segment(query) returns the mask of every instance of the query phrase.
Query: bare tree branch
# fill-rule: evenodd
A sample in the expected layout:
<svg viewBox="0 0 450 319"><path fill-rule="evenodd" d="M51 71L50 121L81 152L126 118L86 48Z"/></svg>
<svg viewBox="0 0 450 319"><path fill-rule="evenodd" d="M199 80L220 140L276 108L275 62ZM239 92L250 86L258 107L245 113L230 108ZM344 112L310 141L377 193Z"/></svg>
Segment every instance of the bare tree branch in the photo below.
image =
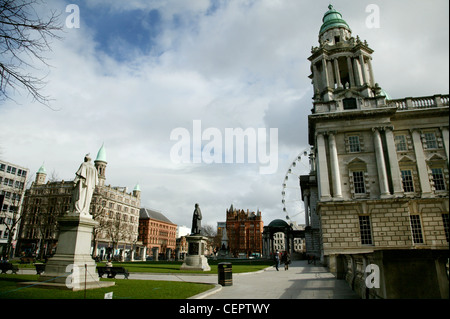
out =
<svg viewBox="0 0 450 319"><path fill-rule="evenodd" d="M27 70L31 68L37 70L39 64L49 66L43 53L47 51L51 51L51 39L62 39L56 34L63 29L58 20L60 15L55 11L51 11L45 20L39 17L36 11L36 5L45 5L45 2L38 0L0 0L0 99L8 99L13 100L10 92L25 89L33 99L47 106L50 100L48 96L43 95L41 91L46 84L45 77L39 77L31 74Z"/></svg>

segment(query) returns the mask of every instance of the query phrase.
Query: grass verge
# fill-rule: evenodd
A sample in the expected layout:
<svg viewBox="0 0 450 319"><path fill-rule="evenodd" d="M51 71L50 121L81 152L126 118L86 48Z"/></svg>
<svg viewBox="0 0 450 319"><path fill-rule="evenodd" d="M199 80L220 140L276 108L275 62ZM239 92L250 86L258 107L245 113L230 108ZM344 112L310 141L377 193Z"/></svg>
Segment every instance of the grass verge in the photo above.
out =
<svg viewBox="0 0 450 319"><path fill-rule="evenodd" d="M100 279L103 281L115 281L115 286L104 288L93 289L86 291L86 299L104 299L105 293L113 292L113 299L185 299L213 288L213 285L208 284L166 281L114 279ZM55 289L41 288L33 286L18 286L18 282L37 281L38 275L22 275L0 274L0 299L85 299L85 291L74 291Z"/></svg>

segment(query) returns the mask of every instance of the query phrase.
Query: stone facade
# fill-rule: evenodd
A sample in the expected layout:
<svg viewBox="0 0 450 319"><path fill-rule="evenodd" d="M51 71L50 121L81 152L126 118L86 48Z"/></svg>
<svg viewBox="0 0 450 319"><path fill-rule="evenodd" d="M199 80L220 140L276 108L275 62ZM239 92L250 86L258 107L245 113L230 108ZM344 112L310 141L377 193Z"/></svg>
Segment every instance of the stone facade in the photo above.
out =
<svg viewBox="0 0 450 319"><path fill-rule="evenodd" d="M93 232L93 238L92 255L104 258L114 258L121 260L131 257L130 253L136 248L138 232L140 203L140 191L138 186L131 192L127 192L126 187L114 187L110 185L105 185L106 173L106 156L104 146L102 146L95 162L96 167L99 173L99 183L95 189L91 203L90 213L98 223ZM69 211L72 200L73 181L46 181L46 172L43 165L36 174L35 180L25 194L23 211L24 215L20 232L20 251L27 253L34 253L39 252L43 256L54 253L57 244L58 232L57 218ZM98 169L100 164L102 168Z"/></svg>
<svg viewBox="0 0 450 319"><path fill-rule="evenodd" d="M11 254L14 249L12 246L15 245L17 237L21 216L22 205L27 179L29 173L28 169L18 165L4 161L0 161L0 255L6 257L7 253Z"/></svg>
<svg viewBox="0 0 450 319"><path fill-rule="evenodd" d="M371 58L372 51L366 41L352 38L350 29L336 17L343 17L331 7L324 17L324 23L329 29L319 35L320 46L313 49L310 57L313 83L315 91L312 113L309 117L309 142L313 147L312 155L314 159L310 175L302 178L316 178L317 186L301 182L303 196L308 193L317 192L318 198L316 205L309 203L309 212L316 211L320 229L321 259L336 275L351 278L352 287L366 277L364 265L370 260L375 260L373 255L388 256L384 251L393 250L412 251L416 250L441 252L448 255L449 183L449 141L448 126L449 120L448 95L391 100L374 80ZM432 284L437 291L441 286L442 272L436 273L446 262L440 257L426 264L427 258L410 253L404 262L410 262L416 259L439 278ZM381 293L385 287L370 296L386 298L399 295ZM382 278L388 278L392 264L388 267L382 267ZM354 263L358 258L356 254L364 254L364 263ZM394 260L390 256L387 260L377 259L381 266ZM448 296L448 280L447 276L447 290L441 290L440 296ZM411 286L409 296L414 289L420 295L417 287ZM351 266L341 267L351 259ZM304 197L306 206L310 198ZM365 296L371 295L363 290Z"/></svg>

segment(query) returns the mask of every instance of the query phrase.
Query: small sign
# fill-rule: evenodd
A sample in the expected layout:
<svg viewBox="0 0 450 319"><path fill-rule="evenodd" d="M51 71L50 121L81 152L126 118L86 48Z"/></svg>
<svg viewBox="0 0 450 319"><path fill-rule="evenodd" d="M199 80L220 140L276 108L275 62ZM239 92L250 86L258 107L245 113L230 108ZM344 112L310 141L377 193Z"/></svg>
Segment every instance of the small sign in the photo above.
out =
<svg viewBox="0 0 450 319"><path fill-rule="evenodd" d="M104 298L105 299L113 299L113 292L108 292L110 293L105 293Z"/></svg>

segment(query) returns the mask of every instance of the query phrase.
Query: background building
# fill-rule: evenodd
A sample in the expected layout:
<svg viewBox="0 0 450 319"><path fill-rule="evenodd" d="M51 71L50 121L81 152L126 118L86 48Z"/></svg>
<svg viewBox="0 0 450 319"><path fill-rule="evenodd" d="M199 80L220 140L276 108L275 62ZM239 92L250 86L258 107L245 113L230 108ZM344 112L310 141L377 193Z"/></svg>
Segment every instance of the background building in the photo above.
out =
<svg viewBox="0 0 450 319"><path fill-rule="evenodd" d="M94 219L100 223L94 228L93 241L93 256L97 256L102 259L113 258L120 261L131 257L131 252L136 249L138 233L140 201L140 190L138 184L130 194L125 187L116 187L105 185L107 164L105 147L101 146L94 163L99 175L99 182L92 197L90 212ZM42 257L53 253L56 248L58 232L57 218L66 213L70 208L72 200L73 181L46 181L47 175L43 165L37 172L35 180L26 192L23 208L24 215L20 233L20 250L27 254L38 254Z"/></svg>
<svg viewBox="0 0 450 319"><path fill-rule="evenodd" d="M26 187L26 183L29 171L28 169L11 163L0 160L0 256L7 259L12 253L15 248L19 229L23 196Z"/></svg>
<svg viewBox="0 0 450 319"><path fill-rule="evenodd" d="M391 100L375 81L371 60L373 51L366 42L354 37L347 23L342 19L342 15L330 6L324 16L319 35L319 47L313 47L310 58L313 84L315 92L312 113L309 117L309 142L314 148L314 166L308 180L301 183L306 206L310 216L315 214L319 218L321 258L338 277L344 278L362 297L400 298L448 298L448 265L449 247L448 224L449 209L448 192L449 120L448 95ZM380 268L380 288L368 289L365 283L365 269L371 263ZM310 202L309 194L318 197ZM317 186L308 181L317 180Z"/></svg>
<svg viewBox="0 0 450 319"><path fill-rule="evenodd" d="M226 220L226 228L228 239L229 253L234 257L249 257L253 255L261 256L262 252L262 243L263 223L260 211L254 212L234 209L232 204L231 206L226 212L227 219Z"/></svg>
<svg viewBox="0 0 450 319"><path fill-rule="evenodd" d="M177 225L173 223L165 216L160 212L145 208L140 208L139 227L139 239L147 250L147 255L152 252L154 260L157 258L171 259L175 257L175 250L177 246L176 236L177 230ZM183 247L183 241L180 241L180 246Z"/></svg>

